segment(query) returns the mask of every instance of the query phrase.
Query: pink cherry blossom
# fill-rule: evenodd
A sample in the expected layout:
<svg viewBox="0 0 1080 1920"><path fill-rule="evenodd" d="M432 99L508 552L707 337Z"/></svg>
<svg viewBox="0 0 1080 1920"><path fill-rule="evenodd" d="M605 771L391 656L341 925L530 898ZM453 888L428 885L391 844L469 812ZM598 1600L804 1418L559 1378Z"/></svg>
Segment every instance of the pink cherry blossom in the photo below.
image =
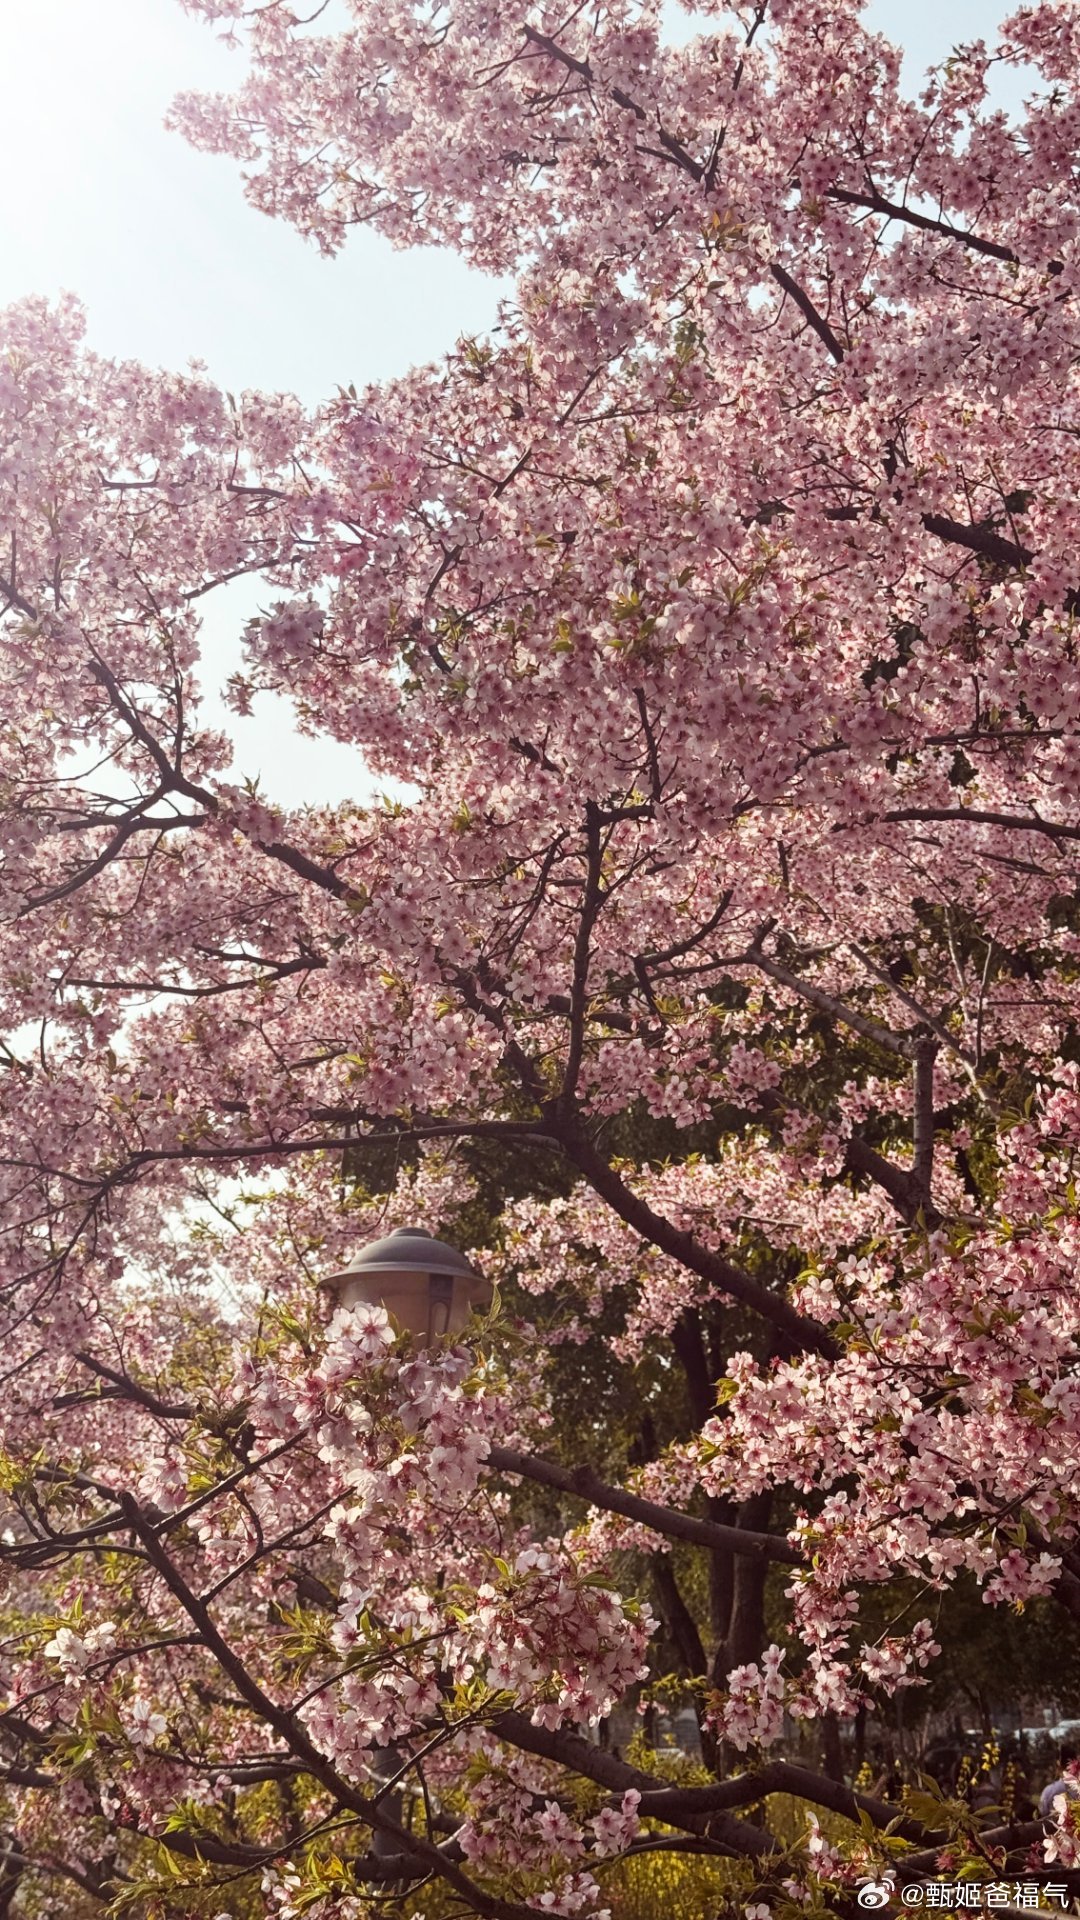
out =
<svg viewBox="0 0 1080 1920"><path fill-rule="evenodd" d="M283 1920L328 1897L351 1920L389 1883L503 1920L544 1912L602 1918L607 1878L652 1837L708 1845L700 1803L597 1742L615 1708L646 1702L673 1646L713 1772L742 1757L717 1786L748 1920L769 1920L779 1868L754 1808L788 1722L808 1741L932 1675L938 1605L965 1579L994 1607L1080 1610L1078 1312L1080 673L1077 125L1080 28L1065 0L1034 0L912 90L853 0L710 1L679 45L652 0L605 0L586 10L354 0L328 11L187 0L238 52L233 96L179 101L173 124L240 164L250 201L333 253L363 224L397 244L443 245L506 282L496 330L379 389L342 388L316 409L91 352L76 301L27 298L1 317L0 1250L4 1767L2 1819L27 1910L58 1920L78 1897L261 1904ZM235 770L202 618L228 581L259 589L225 715L280 695L301 732L353 750L359 785L340 806L286 809ZM424 1346L373 1305L327 1315L319 1285L367 1241L416 1221L456 1242L500 1293L493 1316ZM800 1905L889 1865L880 1803L856 1843L807 1827L778 1883ZM921 1606L882 1632L870 1600L902 1576ZM784 1645L766 1643L764 1571L776 1562ZM1067 1805L1046 1842L1049 1860L1080 1865ZM993 70L1022 80L1014 116L989 108ZM837 1782L807 1766L807 1806L835 1807Z"/></svg>

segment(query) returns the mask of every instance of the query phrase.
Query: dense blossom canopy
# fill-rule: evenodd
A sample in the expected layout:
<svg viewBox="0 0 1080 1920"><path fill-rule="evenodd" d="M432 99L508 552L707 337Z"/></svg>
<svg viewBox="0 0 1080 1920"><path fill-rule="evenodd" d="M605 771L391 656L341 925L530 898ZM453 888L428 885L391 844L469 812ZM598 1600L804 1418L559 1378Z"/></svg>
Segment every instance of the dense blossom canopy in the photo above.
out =
<svg viewBox="0 0 1080 1920"><path fill-rule="evenodd" d="M333 251L363 222L401 243L438 242L514 282L494 333L383 389L340 392L319 411L89 354L76 307L23 302L0 330L0 866L3 1641L0 1651L0 1914L278 1915L601 1914L652 1849L707 1855L755 1920L880 1871L916 1879L976 1848L962 1812L907 1811L842 1785L829 1758L838 1726L932 1673L939 1607L966 1580L994 1607L1051 1599L1070 1634L1080 1613L1080 1221L1080 657L1080 16L1066 0L1036 0L906 96L896 53L845 0L708 1L708 31L673 45L656 0L596 0L590 7L357 0L305 21L280 4L185 0L240 45L248 74L230 99L179 101L173 116L191 140L240 160L252 201ZM344 742L397 799L285 813L230 777L231 743L200 718L200 613L216 586L245 574L263 584L230 705L284 689L302 730ZM315 1283L367 1236L413 1219L459 1239L500 1286L502 1306L471 1340L416 1351L376 1307L318 1320ZM671 1779L584 1736L657 1668L659 1645L695 1680L707 1772ZM760 1804L783 1789L855 1824L785 1852ZM767 1759L787 1716L825 1732L822 1771ZM1022 70L1028 101L1013 120L986 104L994 62ZM606 1386L566 1411L575 1358L602 1349ZM990 1868L1020 1860L1041 1828L978 1842ZM1048 1857L1080 1868L1067 1807ZM908 1597L884 1626L873 1595L901 1577Z"/></svg>

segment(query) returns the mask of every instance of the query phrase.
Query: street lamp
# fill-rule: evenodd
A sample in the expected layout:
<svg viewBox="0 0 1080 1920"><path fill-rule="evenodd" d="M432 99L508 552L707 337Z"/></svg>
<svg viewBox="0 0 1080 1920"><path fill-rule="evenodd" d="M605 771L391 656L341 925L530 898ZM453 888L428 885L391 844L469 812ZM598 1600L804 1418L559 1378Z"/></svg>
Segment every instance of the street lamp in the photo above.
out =
<svg viewBox="0 0 1080 1920"><path fill-rule="evenodd" d="M487 1310L494 1294L490 1284L476 1273L459 1250L415 1227L403 1227L359 1250L346 1267L326 1277L322 1284L337 1291L339 1304L347 1308L360 1303L383 1306L399 1325L426 1344L445 1334L460 1334L473 1312Z"/></svg>
<svg viewBox="0 0 1080 1920"><path fill-rule="evenodd" d="M321 1286L336 1292L339 1304L346 1308L362 1303L383 1307L401 1327L428 1345L444 1334L460 1334L473 1312L486 1310L492 1303L493 1289L471 1266L459 1250L415 1227L405 1227L360 1249L346 1267L325 1277ZM371 1771L380 1799L387 1794L387 1784L402 1770L401 1750L395 1742L372 1752ZM372 1835L371 1850L374 1857L385 1857L397 1850L394 1838L376 1831ZM404 1797L399 1789L387 1795L387 1811L399 1821Z"/></svg>

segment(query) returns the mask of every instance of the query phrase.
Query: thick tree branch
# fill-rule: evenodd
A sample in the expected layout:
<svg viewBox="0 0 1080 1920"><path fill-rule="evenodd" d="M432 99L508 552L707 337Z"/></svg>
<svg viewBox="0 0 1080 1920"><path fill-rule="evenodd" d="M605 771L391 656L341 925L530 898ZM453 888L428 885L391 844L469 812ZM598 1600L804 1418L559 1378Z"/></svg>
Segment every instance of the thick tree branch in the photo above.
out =
<svg viewBox="0 0 1080 1920"><path fill-rule="evenodd" d="M691 1677L704 1675L707 1664L705 1651L697 1625L683 1597L668 1552L658 1552L650 1558L650 1572L661 1617L686 1675Z"/></svg>
<svg viewBox="0 0 1080 1920"><path fill-rule="evenodd" d="M191 1419L196 1409L189 1403L172 1404L164 1402L149 1389L84 1350L78 1350L74 1357L89 1371L110 1383L120 1397L138 1403L160 1419Z"/></svg>
<svg viewBox="0 0 1080 1920"><path fill-rule="evenodd" d="M821 340L834 360L839 364L844 358L844 351L828 323L815 307L809 297L787 271L776 262L771 262L769 271L774 280L795 303L812 329Z"/></svg>
<svg viewBox="0 0 1080 1920"><path fill-rule="evenodd" d="M919 1037L916 1044L913 1068L913 1152L912 1185L920 1206L928 1218L932 1210L932 1181L935 1145L934 1089L934 1070L939 1044L931 1034Z"/></svg>
<svg viewBox="0 0 1080 1920"><path fill-rule="evenodd" d="M245 1874L264 1870L272 1861L286 1858L306 1837L300 1834L296 1841L280 1840L271 1845L260 1847L237 1841L225 1841L209 1830L199 1830L195 1833L171 1831L153 1837L169 1851L187 1859L238 1868ZM350 1872L360 1881L371 1884L415 1880L417 1876L416 1864L409 1853L401 1852L380 1856L370 1853L349 1860ZM457 1865L464 1857L460 1847L452 1842L438 1849L441 1858L451 1865Z"/></svg>
<svg viewBox="0 0 1080 1920"><path fill-rule="evenodd" d="M927 1841L930 1830L920 1822L905 1816L900 1808L871 1795L862 1794L815 1771L784 1761L773 1761L712 1785L701 1787L668 1787L643 1793L639 1811L644 1816L674 1821L675 1816L752 1805L773 1793L791 1794L858 1823L860 1810L868 1814L878 1828L890 1827L916 1844Z"/></svg>
<svg viewBox="0 0 1080 1920"><path fill-rule="evenodd" d="M1021 832L1037 834L1058 841L1080 839L1080 826L1046 821L1038 816L1017 815L972 807L943 808L923 807L905 807L889 810L880 816L884 822L929 821L975 825L990 825Z"/></svg>
<svg viewBox="0 0 1080 1920"><path fill-rule="evenodd" d="M700 1314L696 1307L688 1306L682 1311L671 1330L672 1345L684 1373L691 1413L695 1427L700 1429L715 1410L715 1380L707 1354Z"/></svg>
<svg viewBox="0 0 1080 1920"><path fill-rule="evenodd" d="M569 1468L505 1447L492 1447L486 1457L491 1468L558 1489L611 1512L618 1513L667 1537L683 1539L706 1548L797 1566L805 1563L797 1548L781 1537L754 1532L687 1515L607 1483L588 1465Z"/></svg>
<svg viewBox="0 0 1080 1920"><path fill-rule="evenodd" d="M604 897L602 882L603 843L600 812L592 802L586 804L586 876L576 935L573 960L567 1054L560 1097L561 1102L572 1101L579 1077L584 1051L588 1004L588 980L593 930L602 909Z"/></svg>
<svg viewBox="0 0 1080 1920"><path fill-rule="evenodd" d="M619 1217L653 1245L775 1327L796 1350L810 1350L834 1359L839 1350L828 1330L800 1313L785 1296L779 1295L659 1215L641 1197L633 1192L575 1122L552 1123L548 1129L570 1161Z"/></svg>
<svg viewBox="0 0 1080 1920"><path fill-rule="evenodd" d="M996 533L992 528L982 525L967 525L937 514L929 513L921 515L922 524L932 535L948 543L962 546L1006 570L1028 566L1034 557L1033 551Z"/></svg>
<svg viewBox="0 0 1080 1920"><path fill-rule="evenodd" d="M857 1175L868 1178L883 1189L893 1202L902 1220L910 1225L918 1211L918 1200L914 1190L911 1171L896 1166L870 1146L859 1135L851 1134L846 1142L845 1163L848 1170Z"/></svg>
<svg viewBox="0 0 1080 1920"><path fill-rule="evenodd" d="M800 977L755 947L733 965L756 967L779 984L786 987L820 1011L880 1046L908 1060L914 1057L915 1042L912 1035L888 1028Z"/></svg>
<svg viewBox="0 0 1080 1920"><path fill-rule="evenodd" d="M861 207L920 229L960 243L970 249L1009 264L1020 264L1018 256L1008 247L938 218L920 213L914 209L892 201L873 189L859 192L837 187L831 187L826 190L829 197L849 205Z"/></svg>
<svg viewBox="0 0 1080 1920"><path fill-rule="evenodd" d="M493 1723L493 1730L511 1745L562 1765L619 1795L632 1788L644 1794L664 1791L664 1783L655 1776L641 1770L567 1729L554 1730L537 1726L524 1714L512 1712L499 1716ZM779 1842L762 1828L732 1817L721 1809L673 1809L669 1823L720 1843L735 1854L763 1859L780 1851Z"/></svg>

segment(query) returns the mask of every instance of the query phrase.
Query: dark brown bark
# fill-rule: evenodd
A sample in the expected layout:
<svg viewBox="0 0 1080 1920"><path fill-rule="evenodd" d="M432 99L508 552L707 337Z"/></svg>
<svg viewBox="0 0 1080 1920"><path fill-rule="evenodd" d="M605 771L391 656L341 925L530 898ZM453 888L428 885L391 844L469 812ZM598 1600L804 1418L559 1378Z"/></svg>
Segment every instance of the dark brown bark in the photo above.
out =
<svg viewBox="0 0 1080 1920"><path fill-rule="evenodd" d="M753 1564L738 1556L733 1556L731 1606L723 1640L717 1651L713 1669L714 1684L723 1688L731 1668L758 1661L765 1645L765 1616L764 1609L767 1563ZM758 1526L767 1527L773 1499L771 1491L767 1490L746 1499L739 1508L737 1531L754 1532Z"/></svg>
<svg viewBox="0 0 1080 1920"><path fill-rule="evenodd" d="M781 1536L724 1526L676 1511L605 1483L589 1466L566 1468L514 1449L497 1446L489 1449L488 1463L494 1470L511 1473L564 1491L613 1512L620 1513L667 1536L685 1539L703 1547L802 1566L802 1555Z"/></svg>

